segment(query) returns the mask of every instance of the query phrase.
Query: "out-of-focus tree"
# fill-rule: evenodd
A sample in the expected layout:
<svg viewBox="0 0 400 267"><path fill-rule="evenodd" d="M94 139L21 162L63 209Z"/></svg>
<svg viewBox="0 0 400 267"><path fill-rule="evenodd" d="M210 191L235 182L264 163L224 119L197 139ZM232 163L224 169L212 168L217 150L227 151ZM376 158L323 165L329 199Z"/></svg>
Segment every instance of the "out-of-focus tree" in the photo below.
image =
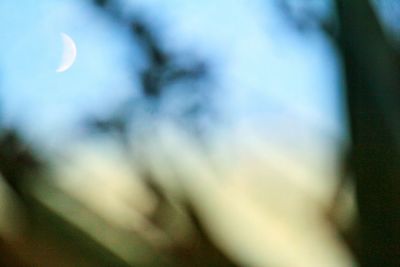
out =
<svg viewBox="0 0 400 267"><path fill-rule="evenodd" d="M337 11L332 4L325 16L312 9L298 8L300 1L277 1L278 5L297 32L324 31L338 48L343 60L346 77L346 92L351 134L349 169L348 176L354 177L357 190L356 195L359 212L359 221L356 228L352 229L356 245L353 250L362 266L400 266L399 244L400 236L400 171L398 167L400 159L400 128L398 120L400 116L400 104L399 55L388 41L369 2L358 0L349 1L336 0ZM184 128L200 140L201 130L198 119L213 112L208 99L213 90L205 89L211 71L207 64L197 58L182 61L182 56L167 49L148 20L143 16L124 16L117 2L109 0L92 0L93 6L106 17L120 26L128 28L131 39L138 46L146 64L139 72L132 70L132 75L138 76L141 98L128 98L106 117L87 117L83 125L89 136L102 135L114 138L119 145L129 163L135 163L147 189L156 197L156 209L145 219L153 228L171 238L168 248L157 248L140 239L147 249L159 250L153 255L167 255L165 263L174 266L240 266L240 261L230 255L217 244L202 220L190 196L179 199L179 205L173 201L157 182L148 164L141 165L136 152L136 143L132 141L137 135L135 122L144 112L149 119L164 115L163 104L168 93L178 86L185 88L187 95L199 96L173 114L175 121L183 124ZM56 221L56 235L62 236L83 247L92 241L76 238L81 233L72 235L67 222L55 219L57 215L43 216L45 209L31 208L30 193L26 194L27 184L35 183L34 177L45 176L47 164L16 129L5 128L0 125L0 174L25 205L25 210L30 216L43 221L47 218L49 224ZM191 224L190 236L182 241L173 238L175 229L165 222L181 215ZM102 247L99 251L104 252L111 258L110 262L118 262L117 257ZM0 255L12 255L4 250L0 239ZM90 252L92 257L99 261L100 255ZM387 32L393 34L395 29Z"/></svg>
<svg viewBox="0 0 400 267"><path fill-rule="evenodd" d="M340 23L339 48L343 56L346 78L347 96L352 142L352 173L355 179L357 191L356 196L360 219L360 231L359 236L361 240L360 257L361 266L400 266L400 245L400 171L399 167L400 159L400 126L398 118L400 117L400 81L399 77L400 63L398 55L386 38L377 17L368 1L358 0L351 1L337 0L337 4L339 25Z"/></svg>

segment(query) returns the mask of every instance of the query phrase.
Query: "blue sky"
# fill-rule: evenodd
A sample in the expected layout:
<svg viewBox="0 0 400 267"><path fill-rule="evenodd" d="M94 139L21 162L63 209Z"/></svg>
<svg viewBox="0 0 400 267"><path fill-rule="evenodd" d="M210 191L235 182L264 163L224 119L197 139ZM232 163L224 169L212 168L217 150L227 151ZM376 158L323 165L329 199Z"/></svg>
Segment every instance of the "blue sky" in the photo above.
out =
<svg viewBox="0 0 400 267"><path fill-rule="evenodd" d="M202 1L118 0L124 7L125 16L131 16L139 9L155 22L167 47L173 51L193 51L207 62L211 62L217 78L216 86L223 98L216 98L217 105L226 120L235 123L247 122L266 124L273 122L283 127L281 131L286 132L287 121L296 121L336 137L343 136L344 122L342 116L343 110L340 91L340 75L335 53L328 40L318 31L312 31L302 34L295 32L287 20L277 11L273 1L230 1L224 0ZM71 135L84 114L101 114L109 110L133 91L137 90L137 82L127 66L131 64L141 66L141 56L132 46L126 29L109 20L85 1L71 0L24 1L24 6L17 5L14 0L2 0L0 4L0 48L1 92L7 121L17 124L35 138L55 142ZM60 32L66 32L75 40L78 50L77 60L71 69L63 73L55 73L61 57L62 47Z"/></svg>

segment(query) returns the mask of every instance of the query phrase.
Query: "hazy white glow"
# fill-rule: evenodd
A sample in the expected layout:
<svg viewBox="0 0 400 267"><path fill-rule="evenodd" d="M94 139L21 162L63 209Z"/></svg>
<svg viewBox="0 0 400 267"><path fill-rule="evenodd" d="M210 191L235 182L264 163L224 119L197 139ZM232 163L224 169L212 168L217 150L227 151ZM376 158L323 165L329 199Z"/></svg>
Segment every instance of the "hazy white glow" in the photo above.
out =
<svg viewBox="0 0 400 267"><path fill-rule="evenodd" d="M63 53L61 62L59 66L56 71L57 72L63 72L67 70L72 66L76 59L77 54L77 50L76 45L72 38L68 35L65 33L61 33L62 40L63 44Z"/></svg>

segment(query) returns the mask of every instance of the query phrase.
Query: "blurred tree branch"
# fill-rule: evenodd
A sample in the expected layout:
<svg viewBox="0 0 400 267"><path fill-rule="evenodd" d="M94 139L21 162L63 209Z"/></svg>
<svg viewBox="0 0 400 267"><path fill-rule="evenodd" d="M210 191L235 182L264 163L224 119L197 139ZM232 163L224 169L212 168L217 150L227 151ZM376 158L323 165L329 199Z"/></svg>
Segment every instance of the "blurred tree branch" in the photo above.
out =
<svg viewBox="0 0 400 267"><path fill-rule="evenodd" d="M145 101L149 101L156 111L165 91L172 85L191 81L195 82L205 78L207 75L207 69L205 64L201 62L195 62L189 66L180 64L179 56L173 55L164 49L147 23L137 18L130 20L123 20L118 11L118 10L112 1L93 1L105 14L117 20L122 24L128 25L135 40L139 43L141 51L147 60L147 66L142 72L138 73L140 84ZM178 243L165 253L170 254L179 259L178 266L212 266L219 267L238 266L229 259L215 246L206 233L201 223L194 210L188 201L183 201L184 208L183 211L186 212L195 230L190 238L183 243ZM117 133L117 137L121 142L126 152L129 160L133 160L129 135L131 134L127 126L132 119L132 106L135 100L129 99L109 118L104 120L95 119L89 120L89 126L96 131L107 133ZM158 207L150 220L158 227L164 231L162 224L165 216L169 216L170 221L172 216L176 216L173 205L160 187L155 181L148 170L143 169L141 173L147 186L158 198ZM182 112L191 117L192 110ZM198 103L200 105L207 103Z"/></svg>

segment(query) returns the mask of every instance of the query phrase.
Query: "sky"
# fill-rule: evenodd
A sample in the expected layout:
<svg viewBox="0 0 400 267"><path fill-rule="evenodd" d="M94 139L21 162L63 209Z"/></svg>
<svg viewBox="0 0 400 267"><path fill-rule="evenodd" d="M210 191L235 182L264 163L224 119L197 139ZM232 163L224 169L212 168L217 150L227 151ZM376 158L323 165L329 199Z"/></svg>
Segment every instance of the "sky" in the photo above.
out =
<svg viewBox="0 0 400 267"><path fill-rule="evenodd" d="M340 81L335 52L325 37L319 31L311 30L304 34L297 33L284 17L280 15L272 1L236 1L232 3L226 0L206 1L144 1L132 0L122 2L126 16L133 16L137 10L141 10L155 22L167 47L174 51L192 51L211 64L216 73L218 90L223 97L215 99L227 121L233 122L284 119L276 116L294 116L315 127L336 135L343 135L343 126ZM27 1L24 6L15 5L14 1L5 0L0 3L0 32L2 41L0 47L1 92L6 120L19 125L38 138L56 139L75 129L83 114L102 114L111 108L137 88L137 82L127 66L127 58L135 65L140 66L141 58L131 46L127 30L111 21L98 10L94 9L84 1L69 0L53 1ZM71 69L62 73L55 72L61 59L62 49L61 32L67 33L75 40L78 51L77 60Z"/></svg>
<svg viewBox="0 0 400 267"><path fill-rule="evenodd" d="M124 61L129 49L126 43L126 37L116 28L82 1L29 1L23 6L15 5L14 1L2 1L0 8L1 16L1 24L2 46L0 55L1 82L5 119L12 124L17 124L37 139L41 140L50 138L56 140L75 128L82 114L100 112L111 107L127 95L131 80L127 70L124 66ZM73 38L77 44L78 54L74 67L66 72L59 73L55 71L60 63L62 55L62 44L60 32L65 32Z"/></svg>
<svg viewBox="0 0 400 267"><path fill-rule="evenodd" d="M342 79L337 55L328 38L314 27L305 32L297 32L272 1L253 0L232 2L227 0L202 1L118 0L127 19L139 14L152 23L166 49L177 54L189 52L207 63L210 67L214 94L211 100L218 113L218 124L210 126L216 129L218 140L208 140L213 144L230 139L232 143L240 143L242 139L254 140L263 139L266 153L282 154L281 160L272 159L282 168L282 163L299 165L306 174L307 183L321 188L330 187L337 174L338 156L347 140L346 120L341 89ZM3 0L0 4L0 86L3 120L7 124L19 127L27 138L43 149L59 151L82 139L83 122L88 118L106 116L131 94L140 98L138 77L132 74L132 69L140 70L143 66L143 56L132 40L127 28L106 16L86 1L71 0L49 1L26 1L25 6L18 6L11 0ZM70 69L60 73L56 72L62 56L62 32L66 33L75 41L77 49L77 60ZM315 10L324 14L330 9L316 1ZM172 103L182 102L187 99L178 95L172 95ZM300 13L299 7L293 10Z"/></svg>

